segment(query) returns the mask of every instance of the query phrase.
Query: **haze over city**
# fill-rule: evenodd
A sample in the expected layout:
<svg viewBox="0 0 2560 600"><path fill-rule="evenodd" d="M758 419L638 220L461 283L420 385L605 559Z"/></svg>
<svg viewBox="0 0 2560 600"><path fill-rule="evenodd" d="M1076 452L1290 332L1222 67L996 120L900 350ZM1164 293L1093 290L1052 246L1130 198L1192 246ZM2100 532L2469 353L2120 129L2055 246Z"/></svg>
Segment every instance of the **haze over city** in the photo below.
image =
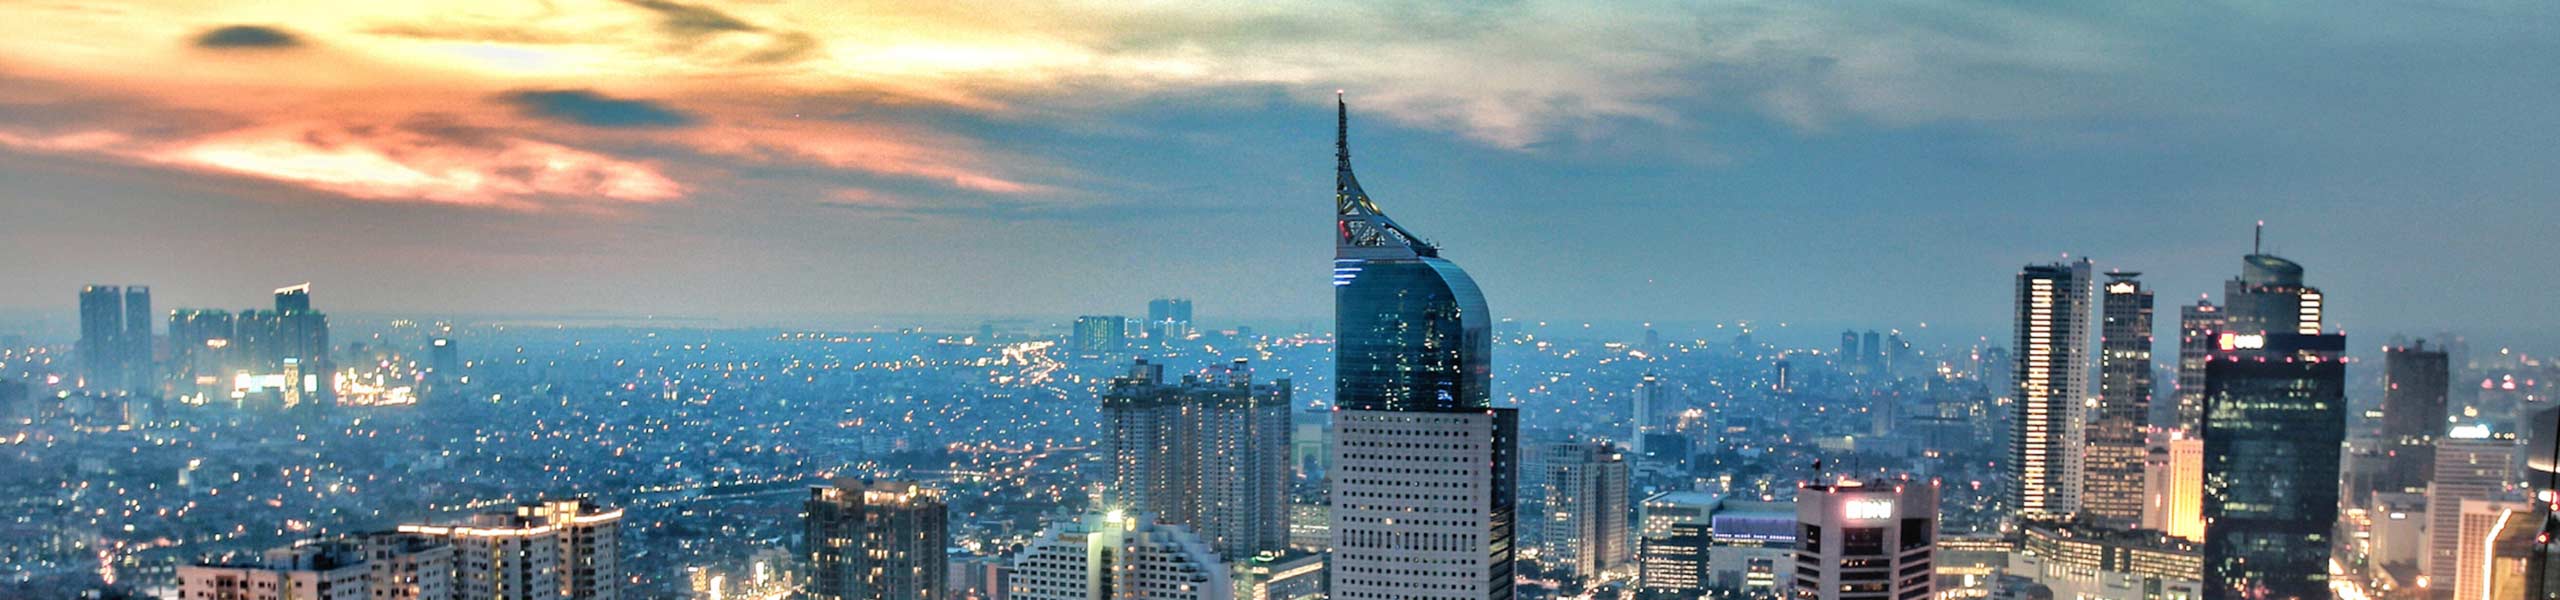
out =
<svg viewBox="0 0 2560 600"><path fill-rule="evenodd" d="M164 295L217 306L243 300L224 281L320 282L347 313L668 315L770 325L890 315L1059 315L1166 294L1190 295L1237 317L1302 320L1323 315L1320 199L1333 91L1345 90L1363 117L1363 157L1398 176L1374 184L1477 270L1504 316L1560 321L1931 322L1994 335L2007 265L2071 254L2150 274L2168 297L2209 293L2262 219L2272 248L2304 260L2349 298L2335 312L2361 331L2560 332L2560 322L2527 299L2553 279L2551 140L2560 119L2531 99L2560 84L2541 58L2560 51L2544 6L2493 3L2417 11L2370 4L2012 6L1961 2L1863 8L1784 4L1288 4L1245 6L1008 3L703 5L639 1L348 6L337 3L20 3L0 14L32 26L0 43L1 238L19 266L0 303L15 312L58 308L59 290L100 279L157 282Z"/></svg>

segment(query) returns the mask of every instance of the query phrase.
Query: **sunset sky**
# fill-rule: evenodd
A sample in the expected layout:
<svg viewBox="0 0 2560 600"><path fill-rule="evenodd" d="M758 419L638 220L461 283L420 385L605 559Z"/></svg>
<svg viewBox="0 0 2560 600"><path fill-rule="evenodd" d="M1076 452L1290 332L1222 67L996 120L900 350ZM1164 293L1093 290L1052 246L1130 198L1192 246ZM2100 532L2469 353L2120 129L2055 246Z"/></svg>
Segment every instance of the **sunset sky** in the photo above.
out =
<svg viewBox="0 0 2560 600"><path fill-rule="evenodd" d="M1777 320L1886 327L1929 321L2005 333L2011 278L2023 263L2092 254L2102 267L2146 271L2168 313L2236 272L2254 221L2268 220L2270 248L2305 264L2350 333L2560 332L2550 293L2560 272L2560 20L2546 3L2012 4L1704 3L739 2L560 0L546 2L0 2L12 33L0 39L0 308L68 313L81 283L150 283L161 306L251 307L268 287L311 280L322 308L343 313L688 315L747 325L845 316L1128 313L1159 294L1195 297L1203 321L1326 316L1333 94L1342 89L1353 107L1353 153L1364 183L1385 209L1474 272L1499 316L1559 320Z"/></svg>

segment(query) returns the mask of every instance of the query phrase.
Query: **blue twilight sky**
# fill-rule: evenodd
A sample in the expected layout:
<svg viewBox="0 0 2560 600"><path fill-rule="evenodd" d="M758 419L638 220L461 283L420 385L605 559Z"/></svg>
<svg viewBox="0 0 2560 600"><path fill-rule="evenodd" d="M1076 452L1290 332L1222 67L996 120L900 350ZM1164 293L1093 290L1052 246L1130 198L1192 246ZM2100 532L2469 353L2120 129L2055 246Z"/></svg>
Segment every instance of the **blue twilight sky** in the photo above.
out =
<svg viewBox="0 0 2560 600"><path fill-rule="evenodd" d="M80 283L152 283L162 306L255 306L267 287L312 280L325 309L369 313L591 313L707 316L743 325L882 315L1131 313L1157 294L1195 297L1203 320L1326 317L1333 92L1348 91L1355 163L1382 207L1474 273L1500 316L1563 321L1728 320L2006 332L2011 279L2021 264L2090 254L2104 267L2143 271L2171 310L2236 272L2254 221L2267 220L2269 248L2305 264L2351 335L2457 330L2495 341L2560 332L2550 299L2560 211L2560 10L2549 3L1466 3L697 3L675 0L564 0L546 3L30 3L0 6L0 16L27 25L0 46L0 310L69 311Z"/></svg>

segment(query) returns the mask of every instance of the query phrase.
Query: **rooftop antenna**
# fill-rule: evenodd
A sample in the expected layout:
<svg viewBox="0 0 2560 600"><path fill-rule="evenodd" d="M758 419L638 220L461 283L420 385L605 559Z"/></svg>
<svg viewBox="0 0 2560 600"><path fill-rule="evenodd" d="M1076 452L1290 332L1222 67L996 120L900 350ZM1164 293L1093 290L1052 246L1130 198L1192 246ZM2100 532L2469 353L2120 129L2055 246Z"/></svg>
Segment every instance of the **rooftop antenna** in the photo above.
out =
<svg viewBox="0 0 2560 600"><path fill-rule="evenodd" d="M1337 98L1338 117L1337 124L1337 154L1338 168L1347 170L1349 163L1349 153L1347 147L1347 104L1344 100L1344 91L1337 89Z"/></svg>
<svg viewBox="0 0 2560 600"><path fill-rule="evenodd" d="M2262 220L2257 221L2255 230L2253 234L2253 249L2252 254L2262 254L2263 230L2265 222Z"/></svg>

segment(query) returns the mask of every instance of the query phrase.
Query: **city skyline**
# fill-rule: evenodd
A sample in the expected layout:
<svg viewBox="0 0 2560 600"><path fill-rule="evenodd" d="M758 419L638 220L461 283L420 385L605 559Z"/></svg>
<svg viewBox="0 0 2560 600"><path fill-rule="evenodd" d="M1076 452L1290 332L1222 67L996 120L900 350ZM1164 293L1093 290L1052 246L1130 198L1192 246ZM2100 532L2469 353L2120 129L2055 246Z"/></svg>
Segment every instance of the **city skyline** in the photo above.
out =
<svg viewBox="0 0 2560 600"><path fill-rule="evenodd" d="M1435 241L1479 258L1478 276L1507 294L1505 315L1552 320L1934 323L1994 337L2007 324L1992 286L2014 264L2093 255L2102 267L2144 271L2167 303L2210 292L2252 222L2267 220L2272 253L2342 268L2326 284L2343 299L2333 314L2362 333L2560 332L2560 321L2520 303L2553 274L2533 225L2553 215L2533 147L2560 123L2484 92L2552 82L2524 62L2556 43L2507 9L2412 14L2351 6L2316 12L2215 7L2042 9L1934 6L1855 15L1816 7L1738 6L1657 11L1530 4L1470 10L1407 6L1192 9L1044 8L973 26L950 10L860 8L913 33L869 39L797 6L731 7L641 1L568 7L550 16L471 6L443 15L131 6L93 15L34 6L4 9L44 31L1 43L0 77L16 85L0 120L8 250L31 266L0 297L0 310L58 312L57 291L104 280L153 284L164 306L227 305L220 281L318 282L343 314L495 314L538 305L569 314L704 316L737 326L908 314L1069 314L1166 295L1194 297L1215 316L1314 320L1322 316L1321 271L1309 240L1323 235L1299 192L1321 184L1320 106L1336 88L1378 115L1368 133L1407 218L1446 225ZM416 173L490 173L492 166L428 150L496 131L502 157L565 152L577 175L505 191L368 185L285 168L297 160L388 161ZM1559 261L1566 255L1671 257L1594 270ZM263 68L307 68L309 80L263 81ZM1222 286L1188 285L1171 273L1213 276ZM1151 234L1131 237L1121 222L1142 218ZM257 227L292 235L230 236Z"/></svg>
<svg viewBox="0 0 2560 600"><path fill-rule="evenodd" d="M2555 184L2537 164L2560 116L2518 108L2554 75L2524 57L2560 48L2544 14L2496 5L2420 12L2341 6L1656 5L1547 3L1190 5L553 0L369 7L297 0L248 7L164 2L0 6L35 31L0 44L0 254L26 270L0 291L0 524L0 598L390 600L1836 600L2560 600L2560 360L2560 317L2540 310ZM1333 227L1317 233L1313 102L1332 87Z"/></svg>

